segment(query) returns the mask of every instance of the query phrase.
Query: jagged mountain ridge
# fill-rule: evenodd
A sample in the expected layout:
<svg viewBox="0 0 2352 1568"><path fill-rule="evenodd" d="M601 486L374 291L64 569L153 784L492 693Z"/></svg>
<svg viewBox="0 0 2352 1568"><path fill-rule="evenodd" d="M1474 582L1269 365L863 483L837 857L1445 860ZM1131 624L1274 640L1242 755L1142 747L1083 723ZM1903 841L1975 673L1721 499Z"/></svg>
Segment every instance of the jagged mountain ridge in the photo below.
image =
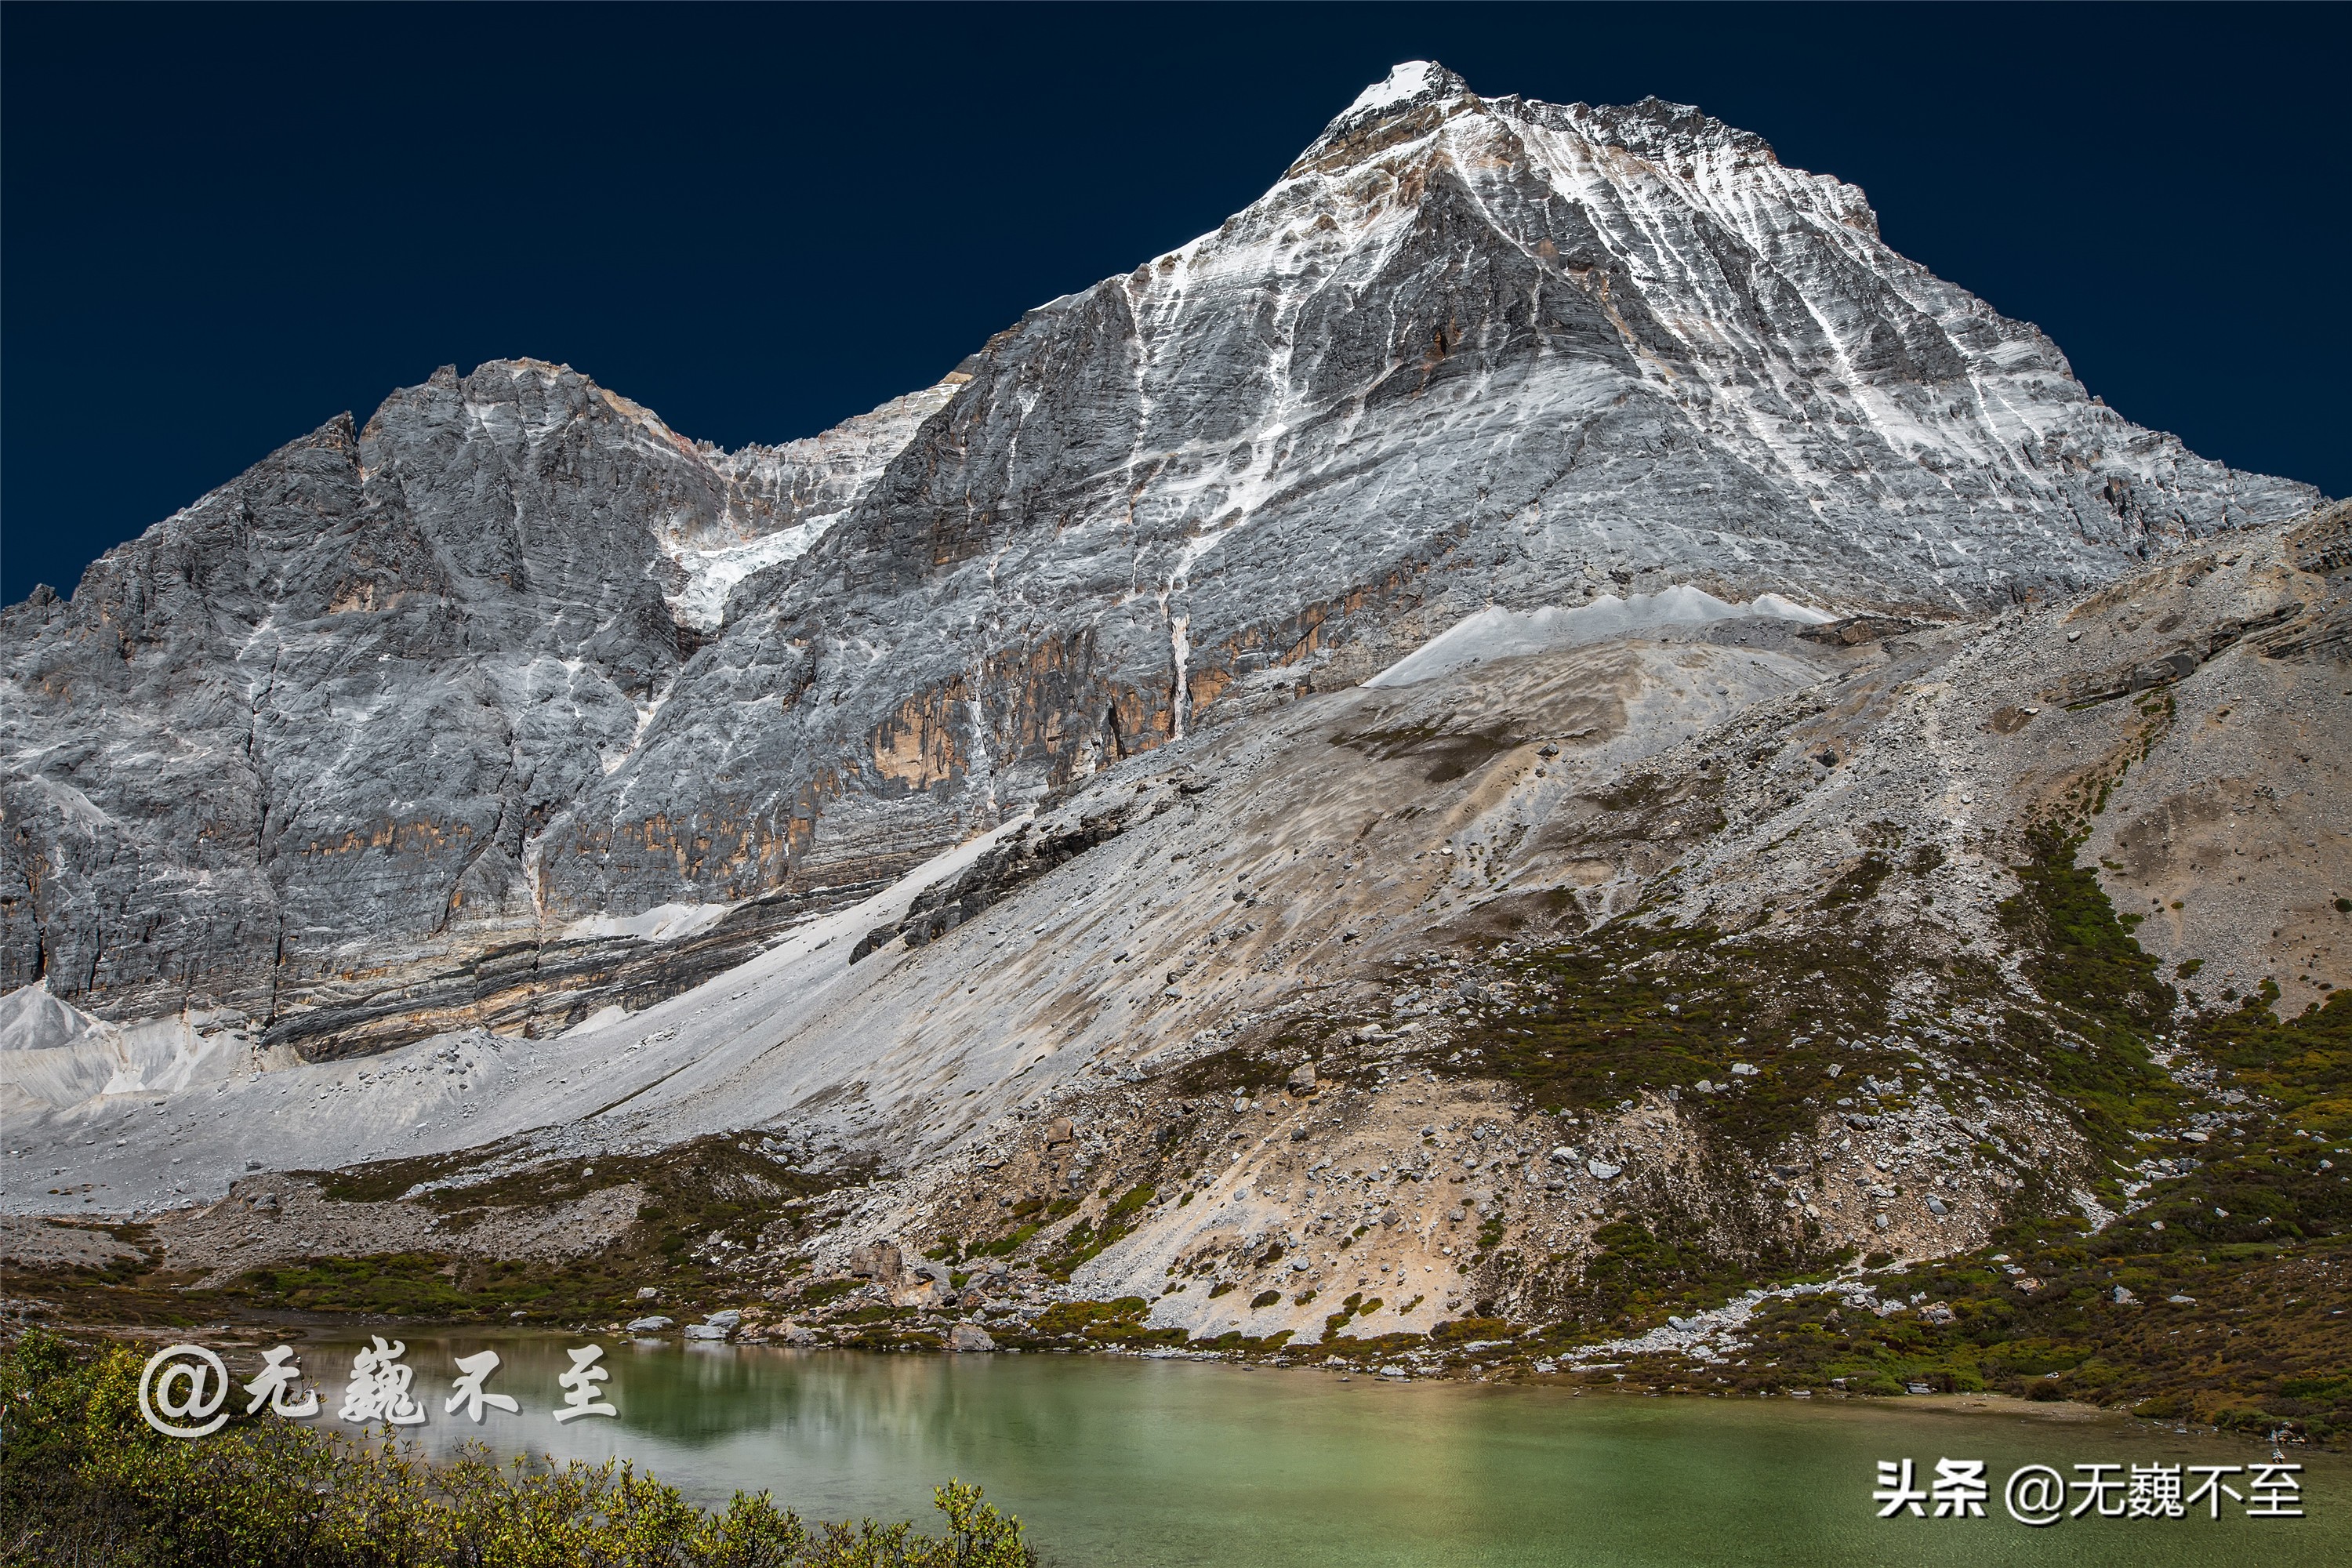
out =
<svg viewBox="0 0 2352 1568"><path fill-rule="evenodd" d="M1263 198L1209 237L1025 316L940 384L807 445L717 454L566 369L513 361L394 395L362 433L333 423L99 563L70 605L38 598L10 611L4 973L119 1017L225 1002L320 1051L395 1042L468 1021L510 1030L562 1026L614 994L674 990L806 911L868 889L1019 805L1249 704L1356 680L1489 602L1525 608L1685 581L1738 598L1784 591L1844 610L1968 610L2100 582L2183 539L2302 510L2308 488L2228 471L2089 401L2049 341L1886 250L1859 191L1780 166L1761 142L1677 105L1600 109L1479 98L1437 67L1406 66L1357 100ZM605 927L650 910L691 931L654 956Z"/></svg>

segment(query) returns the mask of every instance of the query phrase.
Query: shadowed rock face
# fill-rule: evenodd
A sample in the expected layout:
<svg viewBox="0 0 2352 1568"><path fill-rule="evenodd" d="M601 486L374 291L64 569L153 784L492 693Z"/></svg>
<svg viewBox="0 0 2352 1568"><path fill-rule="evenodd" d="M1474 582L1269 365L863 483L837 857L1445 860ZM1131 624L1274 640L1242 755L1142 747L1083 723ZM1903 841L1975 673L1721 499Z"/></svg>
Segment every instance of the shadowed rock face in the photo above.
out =
<svg viewBox="0 0 2352 1568"><path fill-rule="evenodd" d="M2090 402L2049 340L1890 252L1854 188L1780 166L1762 142L1677 105L1597 109L1478 98L1436 68L1404 68L1341 116L1265 195L1210 236L1026 316L940 383L806 442L721 454L562 367L499 362L394 395L360 434L339 419L96 563L69 605L44 593L5 612L0 987L36 981L114 1017L226 1004L326 1054L471 1022L532 1032L570 1022L646 967L574 923L674 905L740 904L709 963L732 962L787 921L867 889L1048 792L1210 721L1242 698L1353 682L1489 602L1523 608L1686 581L1734 600L1775 591L1853 611L1948 616L2106 581L2183 540L2305 510L2307 487L2230 471Z"/></svg>

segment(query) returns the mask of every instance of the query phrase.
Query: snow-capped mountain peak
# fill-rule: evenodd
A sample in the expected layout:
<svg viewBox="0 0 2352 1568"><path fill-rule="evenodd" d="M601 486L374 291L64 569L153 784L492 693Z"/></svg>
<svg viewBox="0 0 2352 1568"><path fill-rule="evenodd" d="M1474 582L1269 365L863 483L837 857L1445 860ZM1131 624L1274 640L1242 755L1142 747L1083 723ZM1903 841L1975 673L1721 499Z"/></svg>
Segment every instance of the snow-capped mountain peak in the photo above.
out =
<svg viewBox="0 0 2352 1568"><path fill-rule="evenodd" d="M1359 98L1268 192L1208 236L1024 315L934 387L789 446L719 453L558 365L489 365L393 395L363 433L336 421L95 564L75 597L10 609L0 878L0 988L47 977L58 996L107 1016L233 1004L299 1038L347 1049L466 1017L503 1028L559 1026L647 978L576 933L666 906L742 908L667 949L663 973L881 880L1132 754L1195 737L1222 715L1360 682L1489 607L1517 617L1687 593L1953 617L2105 583L2188 540L2309 508L2309 487L2227 469L2090 400L2051 341L1886 247L1859 189L1780 163L1760 139L1655 98L1621 108L1480 97L1440 66L1409 61Z"/></svg>
<svg viewBox="0 0 2352 1568"><path fill-rule="evenodd" d="M1433 61L1415 60L1398 64L1381 81L1370 85L1332 123L1336 127L1406 106L1468 91L1465 79Z"/></svg>

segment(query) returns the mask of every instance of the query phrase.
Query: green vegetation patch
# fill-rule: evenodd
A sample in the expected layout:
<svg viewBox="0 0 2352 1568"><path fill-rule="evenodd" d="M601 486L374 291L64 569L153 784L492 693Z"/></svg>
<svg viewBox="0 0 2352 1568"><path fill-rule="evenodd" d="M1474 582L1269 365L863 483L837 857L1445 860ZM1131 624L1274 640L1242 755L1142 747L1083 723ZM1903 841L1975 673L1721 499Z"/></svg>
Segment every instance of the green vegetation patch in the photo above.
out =
<svg viewBox="0 0 2352 1568"><path fill-rule="evenodd" d="M1106 1216L1108 1220L1114 1222L1125 1220L1156 1197L1156 1189L1149 1184L1138 1184L1113 1202Z"/></svg>
<svg viewBox="0 0 2352 1568"><path fill-rule="evenodd" d="M1252 1096L1284 1085L1291 1069L1282 1058L1283 1053L1301 1047L1307 1042L1296 1036L1285 1035L1261 1047L1231 1047L1186 1064L1164 1079L1172 1094L1182 1097L1231 1094Z"/></svg>
<svg viewBox="0 0 2352 1568"><path fill-rule="evenodd" d="M1886 1026L1889 980L1900 969L1875 942L1839 928L1761 931L1736 937L1706 926L1653 926L1623 919L1559 946L1516 955L1501 965L1509 997L1463 1026L1469 1047L1438 1071L1510 1079L1535 1103L1548 1109L1581 1110L1615 1105L1644 1089L1676 1091L1699 1124L1750 1155L1762 1154L1813 1124L1822 1107L1839 1093L1826 1069L1836 1063L1850 1070L1870 1059L1866 1048L1841 1043L1875 1034ZM1702 1097L1693 1091L1702 1079L1725 1089ZM1735 1061L1759 1068L1752 1078L1730 1073Z"/></svg>
<svg viewBox="0 0 2352 1568"><path fill-rule="evenodd" d="M225 1293L254 1305L472 1321L523 1315L529 1320L573 1321L634 1311L639 1288L657 1285L671 1300L740 1288L731 1262L755 1253L765 1232L780 1222L799 1230L810 1201L845 1178L811 1175L769 1155L752 1140L717 1134L645 1156L608 1155L555 1163L421 1194L415 1200L446 1215L446 1227L458 1234L501 1210L564 1202L634 1183L645 1192L634 1223L612 1247L566 1261L491 1260L451 1254L416 1252L347 1258L312 1258L247 1271ZM423 1181L451 1175L438 1160L385 1162L315 1176L328 1194L347 1201L389 1201Z"/></svg>
<svg viewBox="0 0 2352 1568"><path fill-rule="evenodd" d="M1076 1301L1057 1303L1043 1311L1030 1327L1034 1339L1072 1338L1099 1343L1129 1346L1182 1343L1187 1336L1179 1329L1154 1330L1145 1324L1150 1306L1141 1296L1127 1296L1108 1301Z"/></svg>
<svg viewBox="0 0 2352 1568"><path fill-rule="evenodd" d="M2177 999L2158 975L2158 963L2131 935L2141 916L2118 917L2095 875L2074 863L2084 835L2063 836L2045 826L2029 834L2030 858L2013 868L2021 890L2000 905L2001 922L2024 952L2024 969L2040 992L2087 1031L2143 1034L2169 1018Z"/></svg>
<svg viewBox="0 0 2352 1568"><path fill-rule="evenodd" d="M1735 1386L1817 1385L1840 1379L1853 1391L1892 1393L1915 1381L1940 1389L1989 1387L2028 1397L2074 1399L2260 1433L2284 1428L2321 1444L2352 1441L2352 1316L2338 1311L2352 1296L2352 1157L2342 1111L2352 1009L2339 994L2288 1021L2275 1016L2269 990L2236 1008L2202 1014L2187 1026L2189 1044L2249 1096L2203 1117L2203 1142L2148 1134L2130 1141L2136 1158L2157 1157L2178 1173L2155 1180L2126 1214L2094 1235L2068 1215L2026 1218L2006 1226L1979 1253L1867 1280L1879 1298L1906 1304L1886 1319L1824 1298L1771 1303L1758 1312L1750 1368L1726 1379Z"/></svg>
<svg viewBox="0 0 2352 1568"><path fill-rule="evenodd" d="M1867 1281L1885 1300L1927 1299L1886 1318L1827 1297L1769 1303L1751 1322L1750 1368L1730 1381L1751 1387L1843 1385L1856 1392L1898 1393L1914 1382L1945 1392L1989 1388L2022 1397L2063 1398L2260 1432L2284 1428L2320 1443L2352 1437L2352 1336L2333 1311L2352 1265L2352 1248L2337 1241L2300 1248L2268 1248L2253 1259L2219 1248L2134 1252L2132 1237L2068 1236L2053 1228L2007 1233L1986 1253ZM1988 1261L1996 1250L2011 1258L2007 1266Z"/></svg>
<svg viewBox="0 0 2352 1568"><path fill-rule="evenodd" d="M2053 1091L2075 1110L2087 1141L2110 1158L2126 1154L2129 1134L2160 1125L2179 1089L2149 1058L2149 1045L2173 1016L2177 999L2094 877L2073 864L2081 837L2045 827L2030 834L2019 893L2000 905L2000 918L2042 1000L2022 1005L1995 965L1981 957L1909 951L1903 935L1860 919L1897 876L1931 872L1939 857L1873 847L1832 884L1818 912L1741 932L1624 917L1553 947L1509 954L1490 967L1500 984L1461 1033L1465 1047L1433 1067L1441 1072L1510 1079L1534 1105L1555 1110L1612 1110L1646 1090L1677 1096L1685 1120L1724 1146L1726 1158L1760 1159L1816 1125L1825 1110L1855 1108L1859 1083L1869 1075L1900 1076L1907 1059L1937 1035L1934 1054L1972 1075L1967 1091L1998 1094L2032 1084ZM1936 1005L1898 1014L1890 987L1906 973L1932 978ZM2000 1015L1997 1030L1969 1020Z"/></svg>
<svg viewBox="0 0 2352 1568"><path fill-rule="evenodd" d="M1187 1340L1178 1331L1171 1343L1188 1343L1191 1348L1243 1355L1269 1354L1283 1349L1294 1335L1295 1331L1286 1330L1268 1336L1245 1335L1238 1331L1229 1331L1212 1337L1202 1337Z"/></svg>
<svg viewBox="0 0 2352 1568"><path fill-rule="evenodd" d="M1428 1337L1433 1343L1454 1345L1484 1341L1506 1341L1515 1338L1519 1331L1507 1321L1496 1317L1472 1316L1461 1320L1435 1324Z"/></svg>
<svg viewBox="0 0 2352 1568"><path fill-rule="evenodd" d="M222 1292L232 1299L273 1309L363 1312L452 1321L507 1320L575 1321L635 1314L636 1290L651 1277L670 1279L673 1296L722 1284L692 1272L661 1271L662 1259L639 1253L565 1260L493 1259L411 1252L344 1258L313 1258L247 1270Z"/></svg>
<svg viewBox="0 0 2352 1568"><path fill-rule="evenodd" d="M1359 1315L1369 1310L1377 1310L1381 1304L1380 1299L1374 1299L1368 1308L1361 1291L1355 1291L1345 1298L1339 1311L1326 1315L1323 1340L1328 1343L1337 1339L1345 1327Z"/></svg>
<svg viewBox="0 0 2352 1568"><path fill-rule="evenodd" d="M1139 1223L1139 1213L1156 1194L1155 1187L1139 1183L1110 1203L1100 1218L1099 1229L1093 1219L1081 1218L1038 1263L1040 1269L1052 1279L1066 1282L1076 1268L1133 1232ZM1008 1252L1029 1237L1039 1227L1030 1225L989 1250Z"/></svg>
<svg viewBox="0 0 2352 1568"><path fill-rule="evenodd" d="M1590 1321L1644 1327L1663 1319L1669 1309L1712 1306L1748 1289L1755 1283L1744 1268L1694 1245L1674 1243L1629 1220L1604 1225L1593 1234L1597 1250L1585 1261L1577 1288L1579 1315Z"/></svg>
<svg viewBox="0 0 2352 1568"><path fill-rule="evenodd" d="M2189 1045L2200 1056L2231 1069L2238 1084L2264 1097L2306 1131L2339 1141L2352 1136L2352 991L2337 991L2292 1021L2280 1021L2273 1010L2279 994L2274 984L2265 980L2261 994L2245 999L2235 1010L2200 1015L2189 1033Z"/></svg>
<svg viewBox="0 0 2352 1568"><path fill-rule="evenodd" d="M1870 901L1894 870L1894 863L1885 853L1874 850L1866 854L1831 884L1822 901L1825 908Z"/></svg>

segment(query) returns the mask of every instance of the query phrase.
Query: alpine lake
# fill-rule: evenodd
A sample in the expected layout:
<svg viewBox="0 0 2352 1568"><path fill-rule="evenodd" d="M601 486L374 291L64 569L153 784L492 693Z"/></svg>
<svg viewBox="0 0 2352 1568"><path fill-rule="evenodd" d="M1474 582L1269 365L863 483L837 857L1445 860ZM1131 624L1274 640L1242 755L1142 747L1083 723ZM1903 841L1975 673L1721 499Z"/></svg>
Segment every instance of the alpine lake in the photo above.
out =
<svg viewBox="0 0 2352 1568"><path fill-rule="evenodd" d="M906 1518L934 1528L929 1489L952 1478L982 1485L989 1501L1019 1516L1045 1563L1146 1567L1556 1568L1570 1565L2069 1563L2290 1565L2352 1563L2352 1458L2300 1451L2303 1518L2248 1519L2242 1501L2177 1519L2078 1516L2029 1529L2002 1508L2002 1484L2022 1464L2118 1466L2270 1463L2269 1448L2112 1418L2070 1420L2008 1401L1969 1409L1945 1401L1652 1397L1546 1386L1395 1381L1358 1373L1086 1354L883 1354L599 1337L614 1415L555 1422L574 1335L406 1329L398 1332L426 1421L399 1430L433 1458L480 1440L499 1455L627 1460L706 1505L764 1489L807 1518ZM1983 1518L1878 1518L1877 1463L1912 1458L1923 1489L1944 1458L1984 1460L1990 1490ZM367 1340L340 1330L296 1344L308 1386L321 1394L316 1426L357 1435L336 1415L353 1355ZM481 1423L444 1410L458 1359L490 1348L501 1358L484 1387L519 1401L518 1413L486 1408Z"/></svg>

